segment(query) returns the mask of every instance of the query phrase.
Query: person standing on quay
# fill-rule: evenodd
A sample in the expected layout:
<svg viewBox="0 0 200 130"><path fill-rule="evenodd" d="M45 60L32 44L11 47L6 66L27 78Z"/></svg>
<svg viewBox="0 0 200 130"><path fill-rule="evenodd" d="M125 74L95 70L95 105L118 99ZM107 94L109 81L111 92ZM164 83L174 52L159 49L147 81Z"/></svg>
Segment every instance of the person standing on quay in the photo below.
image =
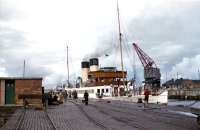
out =
<svg viewBox="0 0 200 130"><path fill-rule="evenodd" d="M89 95L87 91L85 91L84 96L85 101L85 105L88 105L88 99Z"/></svg>
<svg viewBox="0 0 200 130"><path fill-rule="evenodd" d="M145 104L148 104L149 98L149 90L147 89L145 89L144 94L145 97L144 100L145 101L144 106L145 108Z"/></svg>

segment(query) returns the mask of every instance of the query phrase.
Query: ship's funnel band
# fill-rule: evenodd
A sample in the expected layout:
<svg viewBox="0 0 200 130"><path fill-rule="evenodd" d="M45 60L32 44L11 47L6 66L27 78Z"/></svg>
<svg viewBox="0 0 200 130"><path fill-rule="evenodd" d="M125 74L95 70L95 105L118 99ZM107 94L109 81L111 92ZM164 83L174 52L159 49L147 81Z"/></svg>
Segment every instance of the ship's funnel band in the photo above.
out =
<svg viewBox="0 0 200 130"><path fill-rule="evenodd" d="M90 60L90 66L96 65L97 67L99 64L98 58L93 58L91 59Z"/></svg>
<svg viewBox="0 0 200 130"><path fill-rule="evenodd" d="M88 61L84 61L82 62L81 63L81 67L84 68L89 68L89 62Z"/></svg>

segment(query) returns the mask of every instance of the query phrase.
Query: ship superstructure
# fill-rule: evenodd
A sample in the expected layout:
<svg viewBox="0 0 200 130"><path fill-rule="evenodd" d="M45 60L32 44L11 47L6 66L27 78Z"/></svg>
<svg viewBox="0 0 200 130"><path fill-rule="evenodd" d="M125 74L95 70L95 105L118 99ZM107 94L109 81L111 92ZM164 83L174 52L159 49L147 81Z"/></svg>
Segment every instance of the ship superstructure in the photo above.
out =
<svg viewBox="0 0 200 130"><path fill-rule="evenodd" d="M103 67L99 68L99 62L98 58L92 58L88 61L84 61L81 63L82 69L82 87L89 87L106 86L111 86L113 89L113 93L115 96L120 95L124 95L124 89L126 88L123 86L127 84L127 81L122 79L126 79L127 72L125 71L120 71L115 68L117 67Z"/></svg>

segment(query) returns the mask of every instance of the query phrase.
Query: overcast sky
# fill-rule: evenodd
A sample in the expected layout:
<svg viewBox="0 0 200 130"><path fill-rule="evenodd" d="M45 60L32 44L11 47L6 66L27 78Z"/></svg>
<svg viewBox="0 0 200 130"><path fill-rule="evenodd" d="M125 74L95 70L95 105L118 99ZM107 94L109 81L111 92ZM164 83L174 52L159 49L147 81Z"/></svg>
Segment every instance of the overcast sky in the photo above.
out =
<svg viewBox="0 0 200 130"><path fill-rule="evenodd" d="M117 19L116 0L0 0L0 76L22 76L23 68L23 60L26 59L26 77L33 77L38 76L44 78L43 85L51 87L58 83L65 82L67 78L66 55L66 43L69 47L70 75L72 80L80 75L81 69L81 61L86 60L91 57L99 57L101 66L115 66L120 67L118 45L118 28ZM194 79L198 79L198 69L200 69L200 0L139 0L119 0L120 15L121 23L121 28L123 36L123 51L125 67L128 72L130 79L133 74L133 62L136 61L137 82L140 83L143 79L143 68L137 56L134 58L132 43L135 42L151 57L155 60L156 64L160 67L162 74L162 83L168 79L177 77L177 71L179 77ZM105 54L109 54L106 58Z"/></svg>

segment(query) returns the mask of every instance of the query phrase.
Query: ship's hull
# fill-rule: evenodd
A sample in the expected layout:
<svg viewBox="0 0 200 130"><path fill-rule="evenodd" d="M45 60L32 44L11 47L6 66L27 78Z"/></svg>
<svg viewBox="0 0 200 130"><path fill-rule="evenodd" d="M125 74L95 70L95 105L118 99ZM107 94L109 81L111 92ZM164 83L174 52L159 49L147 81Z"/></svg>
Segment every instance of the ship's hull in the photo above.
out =
<svg viewBox="0 0 200 130"><path fill-rule="evenodd" d="M94 98L94 99L98 98L102 98L112 100L119 100L124 101L137 102L139 98L142 99L144 99L144 95L137 95L133 96L133 94L131 97L125 96L115 96L115 92L113 87L109 86L92 86L94 87L90 87L74 88L68 88L64 89L69 93L67 94L71 93L76 90L79 98L83 98L84 97L84 93L86 90L89 94L89 98ZM168 90L164 91L160 94L156 96L149 95L149 103L163 103L167 104L168 102Z"/></svg>
<svg viewBox="0 0 200 130"><path fill-rule="evenodd" d="M111 97L113 92L112 87L110 86L92 86L94 87L89 87L73 88L68 88L64 89L69 93L67 94L74 92L72 91L77 91L78 96L79 98L83 98L85 90L86 91L89 93L89 98L93 98L106 97Z"/></svg>

